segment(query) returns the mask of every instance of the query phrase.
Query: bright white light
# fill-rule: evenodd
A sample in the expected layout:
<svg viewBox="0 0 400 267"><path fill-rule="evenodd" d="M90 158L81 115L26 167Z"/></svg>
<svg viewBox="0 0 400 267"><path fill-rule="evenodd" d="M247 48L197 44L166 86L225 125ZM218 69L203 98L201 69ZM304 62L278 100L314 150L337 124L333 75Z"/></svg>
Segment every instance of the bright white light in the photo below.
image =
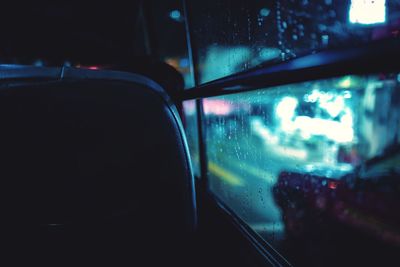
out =
<svg viewBox="0 0 400 267"><path fill-rule="evenodd" d="M320 107L326 110L329 114L333 118L339 115L341 111L345 108L345 104L344 99L342 96L338 96L332 101L321 101L320 103Z"/></svg>
<svg viewBox="0 0 400 267"><path fill-rule="evenodd" d="M318 90L314 90L309 94L305 95L304 100L307 102L315 103L316 102L321 98L324 97L324 93Z"/></svg>
<svg viewBox="0 0 400 267"><path fill-rule="evenodd" d="M302 135L307 136L317 135L320 136L325 136L330 139L339 143L344 143L353 141L354 135L354 131L352 125L347 125L341 122L334 121L317 118L313 118L306 116L297 116L294 122L294 127L300 130Z"/></svg>
<svg viewBox="0 0 400 267"><path fill-rule="evenodd" d="M284 97L278 104L276 108L276 115L280 120L280 129L287 133L292 134L297 132L305 141L315 136L323 136L337 143L345 143L352 142L354 138L353 119L353 115L351 109L346 106L345 99L351 97L350 91L343 95L339 95L332 92L324 92L315 89L309 94L304 96L304 100L307 102L316 103L319 109L323 109L329 114L332 119L326 119L317 117L302 116L298 116L296 111L299 103L297 99L293 97ZM333 119L339 117L339 121Z"/></svg>
<svg viewBox="0 0 400 267"><path fill-rule="evenodd" d="M293 118L295 114L295 110L298 104L298 100L296 98L292 97L284 97L279 103L276 108L276 115L280 118L284 120L289 120Z"/></svg>
<svg viewBox="0 0 400 267"><path fill-rule="evenodd" d="M341 117L340 121L343 125L351 127L353 127L353 117L350 111L348 109L347 112Z"/></svg>
<svg viewBox="0 0 400 267"><path fill-rule="evenodd" d="M286 132L292 132L295 130L293 126L293 122L292 120L296 114L296 109L298 105L298 101L296 98L292 97L284 97L279 103L276 108L275 113L276 111L276 116L280 119L281 125L281 129Z"/></svg>
<svg viewBox="0 0 400 267"><path fill-rule="evenodd" d="M349 13L349 22L357 24L367 24L365 25L371 24L384 23L386 20L386 0L352 0L351 3Z"/></svg>
<svg viewBox="0 0 400 267"><path fill-rule="evenodd" d="M313 103L318 102L320 108L325 109L329 114L332 118L334 118L339 115L346 106L345 103L345 98L351 98L351 94L348 90L342 95L336 95L332 93L326 92L322 92L318 90L313 90L311 94L309 94L305 95L304 100L307 102L309 102Z"/></svg>
<svg viewBox="0 0 400 267"><path fill-rule="evenodd" d="M350 91L344 91L343 96L345 99L349 99L353 96L352 95Z"/></svg>

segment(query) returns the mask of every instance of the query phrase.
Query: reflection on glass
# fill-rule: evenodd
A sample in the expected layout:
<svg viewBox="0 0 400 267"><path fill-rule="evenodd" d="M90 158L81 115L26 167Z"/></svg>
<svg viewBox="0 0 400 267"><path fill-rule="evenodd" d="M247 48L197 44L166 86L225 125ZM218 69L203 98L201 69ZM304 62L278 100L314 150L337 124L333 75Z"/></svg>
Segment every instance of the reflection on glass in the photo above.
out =
<svg viewBox="0 0 400 267"><path fill-rule="evenodd" d="M306 0L296 1L291 0L263 1L252 0L244 1L216 0L188 1L191 18L191 27L198 60L199 80L203 83L248 69L264 63L276 63L314 52L337 47L352 46L377 40L399 36L400 24L400 1L393 1L377 0L373 1L361 0L344 1L318 0L310 1Z"/></svg>
<svg viewBox="0 0 400 267"><path fill-rule="evenodd" d="M198 129L197 118L196 104L196 100L189 100L183 102L183 110L184 114L183 121L189 149L192 165L193 171L195 176L200 177L199 149Z"/></svg>
<svg viewBox="0 0 400 267"><path fill-rule="evenodd" d="M295 265L300 266L378 266L395 258L400 248L400 218L397 211L400 204L400 145L400 90L399 75L383 74L374 76L347 76L339 78L302 83L207 99L203 103L205 114L209 182L210 190L215 194L251 227Z"/></svg>

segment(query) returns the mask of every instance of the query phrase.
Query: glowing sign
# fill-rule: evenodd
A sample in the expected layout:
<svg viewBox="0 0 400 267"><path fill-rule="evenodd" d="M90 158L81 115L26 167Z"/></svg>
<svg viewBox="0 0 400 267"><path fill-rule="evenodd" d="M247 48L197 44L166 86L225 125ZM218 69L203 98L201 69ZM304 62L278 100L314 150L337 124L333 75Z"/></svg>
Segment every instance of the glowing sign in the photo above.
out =
<svg viewBox="0 0 400 267"><path fill-rule="evenodd" d="M384 23L386 20L386 0L352 0L351 3L349 13L349 22L356 24L363 24L367 25L371 24Z"/></svg>

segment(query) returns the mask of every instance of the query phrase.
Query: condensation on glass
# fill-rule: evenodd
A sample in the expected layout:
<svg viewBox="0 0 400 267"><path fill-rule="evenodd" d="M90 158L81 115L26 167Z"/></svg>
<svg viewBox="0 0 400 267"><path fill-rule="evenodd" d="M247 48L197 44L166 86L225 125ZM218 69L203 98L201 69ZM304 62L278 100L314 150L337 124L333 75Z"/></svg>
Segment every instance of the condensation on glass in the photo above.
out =
<svg viewBox="0 0 400 267"><path fill-rule="evenodd" d="M400 74L380 74L367 76L347 76L264 89L243 93L204 99L203 106L205 115L204 126L206 131L209 189L254 230L296 266L383 266L396 258L400 247L400 217L398 211L400 204Z"/></svg>
<svg viewBox="0 0 400 267"><path fill-rule="evenodd" d="M184 126L190 153L193 171L195 176L199 178L201 177L200 168L199 143L198 128L198 124L196 104L196 100L189 100L183 102L183 107L184 115L182 119Z"/></svg>
<svg viewBox="0 0 400 267"><path fill-rule="evenodd" d="M388 38L399 37L400 33L400 2L392 0L349 0L343 1L321 0L292 0L260 1L205 0L201 1L188 1L193 35L193 42L196 49L195 53L198 59L197 66L200 84L264 64L269 64L283 61L307 54L330 48L352 46Z"/></svg>

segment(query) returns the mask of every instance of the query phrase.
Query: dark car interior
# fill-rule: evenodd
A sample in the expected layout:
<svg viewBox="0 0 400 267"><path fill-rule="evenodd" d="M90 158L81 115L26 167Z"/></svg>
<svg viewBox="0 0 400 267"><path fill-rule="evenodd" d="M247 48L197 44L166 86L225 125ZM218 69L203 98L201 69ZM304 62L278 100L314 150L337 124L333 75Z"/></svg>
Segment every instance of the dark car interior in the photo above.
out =
<svg viewBox="0 0 400 267"><path fill-rule="evenodd" d="M159 85L145 77L133 74L107 71L97 72L64 68L36 68L35 77L42 71L41 80L31 80L29 68L12 69L11 82L7 78L8 69L3 71L1 96L3 113L8 115L3 121L2 139L7 140L2 149L3 175L10 178L3 181L3 196L10 205L3 212L6 234L11 239L8 248L13 249L29 258L53 265L76 265L78 259L86 264L99 264L105 261L110 265L157 260L151 257L155 241L158 247L165 242L162 250L156 253L166 261L178 251L183 251L196 226L196 215L194 187L186 146L177 112L171 105L171 101ZM141 251L132 254L128 251ZM158 227L162 221L163 228ZM141 115L145 110L146 116Z"/></svg>
<svg viewBox="0 0 400 267"><path fill-rule="evenodd" d="M388 152L400 143L400 96L399 51L400 5L394 1L299 1L281 0L264 3L253 1L243 3L227 0L175 1L76 1L12 1L2 4L0 11L1 36L0 49L0 127L1 225L1 266L249 266L395 266L399 264L396 254L400 251L400 222L396 209L400 192L396 161L391 161L372 174L375 183L358 176L358 171L366 161L373 165L377 158L391 158ZM349 178L371 186L362 188L349 183ZM390 168L383 179L378 171Z"/></svg>
<svg viewBox="0 0 400 267"><path fill-rule="evenodd" d="M183 79L175 69L145 52L142 39L137 40L135 27L139 9L139 1L104 3L96 1L86 3L67 1L63 3L47 2L11 3L2 9L1 23L7 26L2 33L1 51L1 110L6 116L2 122L1 139L5 140L1 151L2 167L2 195L4 200L2 222L3 227L4 263L10 261L15 266L30 264L50 266L93 266L101 264L112 266L155 266L159 265L192 266L202 262L205 256L217 262L220 257L214 242L197 243L206 237L198 233L197 213L193 175L191 170L187 146L179 116L172 99L183 86ZM100 70L93 70L89 66L100 66ZM79 69L68 66L82 65Z"/></svg>

